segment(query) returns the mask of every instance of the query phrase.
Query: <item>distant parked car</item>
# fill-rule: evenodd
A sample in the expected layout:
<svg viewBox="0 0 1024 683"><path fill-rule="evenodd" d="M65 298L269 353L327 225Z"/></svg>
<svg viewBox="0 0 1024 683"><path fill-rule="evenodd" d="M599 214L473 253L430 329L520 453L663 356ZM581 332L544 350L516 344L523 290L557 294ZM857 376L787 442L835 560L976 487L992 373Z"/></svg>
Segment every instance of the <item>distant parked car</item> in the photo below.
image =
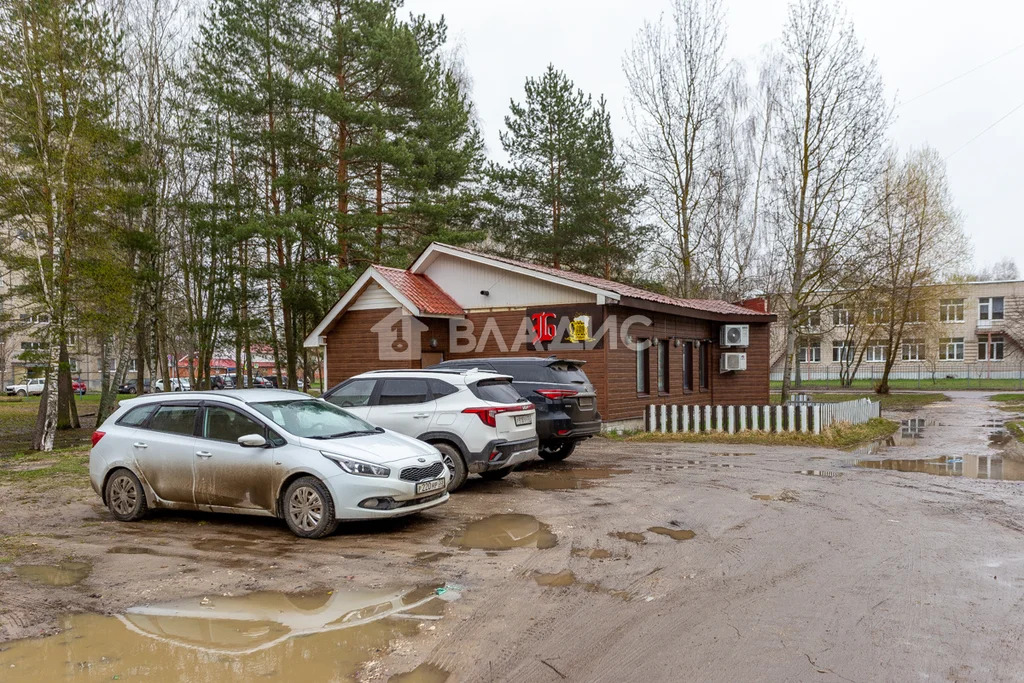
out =
<svg viewBox="0 0 1024 683"><path fill-rule="evenodd" d="M257 389L209 394L200 402L190 397L159 394L127 400L93 433L90 460L90 483L118 521L137 521L151 508L197 509L283 517L294 534L312 539L327 536L343 520L390 518L416 513L447 502L450 475L437 449L416 439L376 427L327 402L295 392Z"/></svg>
<svg viewBox="0 0 1024 683"><path fill-rule="evenodd" d="M133 395L137 393L137 382L134 380L130 380L118 386L118 393L123 394L131 394ZM151 379L145 378L143 381L143 393L151 393Z"/></svg>
<svg viewBox="0 0 1024 683"><path fill-rule="evenodd" d="M234 388L233 381L231 381L223 375L212 375L210 378L210 386L212 390L222 390Z"/></svg>
<svg viewBox="0 0 1024 683"><path fill-rule="evenodd" d="M169 391L179 392L180 391L191 391L191 386L188 379L170 378L170 387ZM161 392L165 391L163 380L159 378L153 385L153 392Z"/></svg>
<svg viewBox="0 0 1024 683"><path fill-rule="evenodd" d="M441 452L452 475L448 490L456 490L463 484L469 473L479 473L485 479L502 479L519 463L537 457L538 443L535 426L535 412L533 404L522 399L512 387L510 377L476 370L395 370L363 373L343 382L326 393L324 399L374 424L417 438L433 445Z"/></svg>
<svg viewBox="0 0 1024 683"><path fill-rule="evenodd" d="M42 395L45 385L45 378L31 378L19 383L5 386L5 393L10 396L20 396L24 397L30 395Z"/></svg>
<svg viewBox="0 0 1024 683"><path fill-rule="evenodd" d="M264 378L274 387L279 389L277 377L276 375L269 375ZM284 375L280 378L282 379L281 387L288 387L288 376ZM297 380L297 387L301 390L305 388L304 382L301 378Z"/></svg>
<svg viewBox="0 0 1024 683"><path fill-rule="evenodd" d="M81 395L85 395L87 391L87 384L79 379L73 379L72 382L72 389L74 393Z"/></svg>
<svg viewBox="0 0 1024 683"><path fill-rule="evenodd" d="M583 369L584 361L568 360L551 357L505 357L445 361L432 368L473 368L510 375L512 379L512 386L520 395L534 404L537 412L537 431L540 442L539 455L547 461L559 461L569 457L579 442L600 433L601 417L597 410L596 392Z"/></svg>

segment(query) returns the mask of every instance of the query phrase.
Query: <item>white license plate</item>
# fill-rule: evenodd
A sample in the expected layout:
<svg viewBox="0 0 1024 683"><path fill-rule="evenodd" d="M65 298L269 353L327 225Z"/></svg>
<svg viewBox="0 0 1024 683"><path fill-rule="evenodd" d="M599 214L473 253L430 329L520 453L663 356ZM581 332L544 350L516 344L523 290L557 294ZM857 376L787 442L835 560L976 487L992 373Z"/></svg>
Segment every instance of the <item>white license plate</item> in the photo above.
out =
<svg viewBox="0 0 1024 683"><path fill-rule="evenodd" d="M580 408L591 408L593 405L593 398L582 398L578 401Z"/></svg>
<svg viewBox="0 0 1024 683"><path fill-rule="evenodd" d="M443 478L416 483L416 494L420 494L445 489L445 483Z"/></svg>
<svg viewBox="0 0 1024 683"><path fill-rule="evenodd" d="M532 415L518 415L514 417L516 426L523 426L528 425L532 423Z"/></svg>

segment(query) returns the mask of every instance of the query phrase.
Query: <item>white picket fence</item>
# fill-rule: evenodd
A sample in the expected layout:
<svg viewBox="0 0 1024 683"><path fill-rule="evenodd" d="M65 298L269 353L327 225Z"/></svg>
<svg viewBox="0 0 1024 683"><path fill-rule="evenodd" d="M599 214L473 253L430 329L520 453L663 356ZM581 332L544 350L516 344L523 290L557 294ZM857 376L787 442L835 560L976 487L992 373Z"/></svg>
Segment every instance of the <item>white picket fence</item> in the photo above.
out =
<svg viewBox="0 0 1024 683"><path fill-rule="evenodd" d="M716 432L731 433L748 431L820 433L831 425L841 422L860 424L881 416L880 403L866 398L837 403L809 403L805 404L740 406L732 405L701 406L683 405L651 405L645 415L646 431L667 433L684 432Z"/></svg>

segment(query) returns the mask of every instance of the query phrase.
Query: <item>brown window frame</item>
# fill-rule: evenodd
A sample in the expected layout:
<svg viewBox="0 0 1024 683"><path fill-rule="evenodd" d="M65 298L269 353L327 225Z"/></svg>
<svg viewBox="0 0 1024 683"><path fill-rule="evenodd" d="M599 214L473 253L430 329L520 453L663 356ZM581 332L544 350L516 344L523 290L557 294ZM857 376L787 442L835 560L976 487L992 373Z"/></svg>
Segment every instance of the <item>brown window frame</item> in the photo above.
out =
<svg viewBox="0 0 1024 683"><path fill-rule="evenodd" d="M683 378L683 388L684 392L693 392L693 341L686 341L683 345L683 362L682 366Z"/></svg>
<svg viewBox="0 0 1024 683"><path fill-rule="evenodd" d="M636 368L637 390L638 395L646 396L650 395L650 360L649 355L650 347L649 340L645 338L636 340Z"/></svg>
<svg viewBox="0 0 1024 683"><path fill-rule="evenodd" d="M668 340L659 340L657 353L658 369L657 381L658 385L658 393L661 395L669 394L671 390L670 377L670 353Z"/></svg>
<svg viewBox="0 0 1024 683"><path fill-rule="evenodd" d="M699 358L698 362L699 368L699 387L700 391L706 391L710 389L710 343L707 341L702 341L699 347Z"/></svg>

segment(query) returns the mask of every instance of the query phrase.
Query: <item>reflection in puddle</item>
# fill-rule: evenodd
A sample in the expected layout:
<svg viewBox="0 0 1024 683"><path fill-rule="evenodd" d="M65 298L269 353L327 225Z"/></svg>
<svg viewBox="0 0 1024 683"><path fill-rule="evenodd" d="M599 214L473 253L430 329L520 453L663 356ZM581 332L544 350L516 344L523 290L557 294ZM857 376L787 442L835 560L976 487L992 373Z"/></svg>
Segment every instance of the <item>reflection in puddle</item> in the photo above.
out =
<svg viewBox="0 0 1024 683"><path fill-rule="evenodd" d="M498 514L467 524L461 532L449 534L441 540L445 545L456 546L463 549L504 550L517 547L533 546L539 549L548 549L557 545L557 537L549 530L549 526L539 521L531 515L517 514Z"/></svg>
<svg viewBox="0 0 1024 683"><path fill-rule="evenodd" d="M805 470L799 470L794 473L810 476L825 477L834 478L842 476L842 473L836 471L807 469Z"/></svg>
<svg viewBox="0 0 1024 683"><path fill-rule="evenodd" d="M657 526L647 528L650 532L662 535L666 535L675 540L689 540L695 537L695 531L684 529L675 529Z"/></svg>
<svg viewBox="0 0 1024 683"><path fill-rule="evenodd" d="M592 480L609 478L613 476L631 473L629 469L577 467L569 469L551 469L540 471L527 471L520 480L521 484L528 488L536 490L566 490L590 488L597 484Z"/></svg>
<svg viewBox="0 0 1024 683"><path fill-rule="evenodd" d="M969 455L961 457L944 456L932 459L907 459L859 460L855 463L857 467L905 472L919 472L942 476L964 477L982 479L1024 481L1024 462L1007 459L997 455Z"/></svg>
<svg viewBox="0 0 1024 683"><path fill-rule="evenodd" d="M139 677L154 680L220 681L264 678L294 680L337 680L354 678L365 663L386 653L394 639L416 635L424 621L438 618L411 614L429 603L457 599L458 591L431 586L413 591L368 591L292 594L260 592L243 596L198 598L132 608L126 614L110 617L91 614L66 616L62 625L65 630L55 636L11 642L0 653L0 668L15 681L25 679L46 681L82 678L90 680L113 680Z"/></svg>
<svg viewBox="0 0 1024 683"><path fill-rule="evenodd" d="M397 674L392 676L388 679L388 683L444 683L451 676L450 672L443 668L431 663L423 663L411 671Z"/></svg>
<svg viewBox="0 0 1024 683"><path fill-rule="evenodd" d="M646 538L642 532L610 532L608 536L639 544L642 544L646 542Z"/></svg>
<svg viewBox="0 0 1024 683"><path fill-rule="evenodd" d="M1004 446L1013 440L1013 436L1005 429L1001 429L994 432L989 435L990 446Z"/></svg>
<svg viewBox="0 0 1024 683"><path fill-rule="evenodd" d="M76 584L88 577L92 569L91 563L71 561L63 561L55 565L20 565L15 567L15 573L21 578L32 583L53 586L68 586Z"/></svg>

